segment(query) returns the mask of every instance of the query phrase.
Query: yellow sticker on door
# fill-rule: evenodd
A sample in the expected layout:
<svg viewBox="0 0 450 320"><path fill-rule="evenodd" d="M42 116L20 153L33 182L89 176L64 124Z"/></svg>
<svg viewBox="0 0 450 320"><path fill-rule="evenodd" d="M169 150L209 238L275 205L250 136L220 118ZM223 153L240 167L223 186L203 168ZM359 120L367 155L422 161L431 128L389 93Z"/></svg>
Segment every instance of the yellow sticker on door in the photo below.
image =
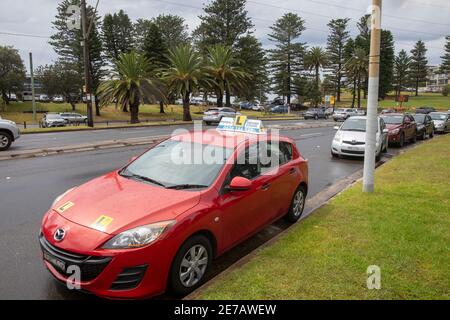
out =
<svg viewBox="0 0 450 320"><path fill-rule="evenodd" d="M74 203L73 203L69 201L70 202L68 202L61 206L56 209L57 212L61 214L68 210L69 209L74 206Z"/></svg>
<svg viewBox="0 0 450 320"><path fill-rule="evenodd" d="M107 227L111 224L114 219L110 217L103 215L102 214L91 226L91 228L103 232L105 232Z"/></svg>

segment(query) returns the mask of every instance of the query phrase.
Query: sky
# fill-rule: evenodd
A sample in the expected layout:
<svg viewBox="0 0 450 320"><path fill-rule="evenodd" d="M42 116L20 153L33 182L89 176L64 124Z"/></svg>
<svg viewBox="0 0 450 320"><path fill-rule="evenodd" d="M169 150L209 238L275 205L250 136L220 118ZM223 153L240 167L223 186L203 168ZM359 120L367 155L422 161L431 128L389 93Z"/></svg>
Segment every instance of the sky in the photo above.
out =
<svg viewBox="0 0 450 320"><path fill-rule="evenodd" d="M254 24L254 33L267 49L273 45L266 35L270 32L270 27L276 19L288 12L298 13L306 21L306 29L299 40L305 42L310 46L325 46L328 33L327 23L333 18L350 18L350 29L352 37L357 35L356 23L363 14L367 13L371 0L257 0L253 1L247 0L247 9ZM410 51L417 40L421 39L427 44L430 65L436 65L440 63L445 41L445 36L450 34L450 2L446 0L383 0L382 28L392 30L396 44L396 51L403 49ZM0 45L10 45L18 49L27 67L29 63L28 56L29 52L33 52L34 66L52 63L57 57L53 49L48 43L48 37L54 33L51 22L54 18L59 0L1 0L0 23ZM123 9L134 20L141 18L149 19L160 14L176 14L182 16L192 32L200 21L198 16L202 14L202 6L210 0L99 0L99 14L113 13ZM96 0L87 0L88 4L95 6ZM23 34L29 36L18 36L5 33Z"/></svg>

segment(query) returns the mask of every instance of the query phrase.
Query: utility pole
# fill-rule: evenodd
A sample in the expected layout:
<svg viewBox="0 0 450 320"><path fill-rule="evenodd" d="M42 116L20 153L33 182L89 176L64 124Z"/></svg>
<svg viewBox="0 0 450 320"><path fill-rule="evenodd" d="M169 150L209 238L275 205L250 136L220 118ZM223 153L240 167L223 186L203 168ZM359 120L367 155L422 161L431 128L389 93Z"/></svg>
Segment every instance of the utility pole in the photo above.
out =
<svg viewBox="0 0 450 320"><path fill-rule="evenodd" d="M32 102L33 118L33 122L36 123L36 108L35 93L34 74L33 65L33 61L32 52L29 53L30 67L31 84L32 96Z"/></svg>
<svg viewBox="0 0 450 320"><path fill-rule="evenodd" d="M92 102L92 83L90 71L89 46L89 29L87 18L86 0L81 0L81 19L83 40L82 41L84 62L85 84L85 91L87 106L87 125L90 127L94 127L93 117Z"/></svg>
<svg viewBox="0 0 450 320"><path fill-rule="evenodd" d="M379 77L380 61L381 27L382 0L372 0L371 34L371 42L369 62L369 75L368 92L367 113L366 136L366 143L364 163L363 192L370 193L374 193L374 181L376 150L376 136L378 124L377 116L378 112Z"/></svg>

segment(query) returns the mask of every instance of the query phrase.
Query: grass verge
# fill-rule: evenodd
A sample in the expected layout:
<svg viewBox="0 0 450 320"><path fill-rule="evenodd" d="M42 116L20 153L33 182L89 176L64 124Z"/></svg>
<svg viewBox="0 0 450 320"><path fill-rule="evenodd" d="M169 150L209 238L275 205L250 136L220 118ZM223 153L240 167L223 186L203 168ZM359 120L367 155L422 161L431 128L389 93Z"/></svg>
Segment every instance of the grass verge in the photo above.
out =
<svg viewBox="0 0 450 320"><path fill-rule="evenodd" d="M377 192L373 194L363 194L360 182L342 193L310 217L292 228L274 244L261 250L245 264L220 278L201 292L197 298L204 299L450 299L450 169L450 134L421 145L399 156L377 170L376 177ZM381 290L367 290L367 267L375 264L381 268Z"/></svg>

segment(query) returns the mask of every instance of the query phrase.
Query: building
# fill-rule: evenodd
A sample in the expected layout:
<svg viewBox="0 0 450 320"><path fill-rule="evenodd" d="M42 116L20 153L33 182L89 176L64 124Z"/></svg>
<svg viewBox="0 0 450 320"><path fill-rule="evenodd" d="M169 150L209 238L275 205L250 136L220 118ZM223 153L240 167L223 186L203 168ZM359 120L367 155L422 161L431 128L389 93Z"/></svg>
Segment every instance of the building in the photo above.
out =
<svg viewBox="0 0 450 320"><path fill-rule="evenodd" d="M426 85L426 91L433 92L441 92L443 87L449 84L449 74L447 73L443 73L440 68L440 66L429 66L428 69L428 75Z"/></svg>

